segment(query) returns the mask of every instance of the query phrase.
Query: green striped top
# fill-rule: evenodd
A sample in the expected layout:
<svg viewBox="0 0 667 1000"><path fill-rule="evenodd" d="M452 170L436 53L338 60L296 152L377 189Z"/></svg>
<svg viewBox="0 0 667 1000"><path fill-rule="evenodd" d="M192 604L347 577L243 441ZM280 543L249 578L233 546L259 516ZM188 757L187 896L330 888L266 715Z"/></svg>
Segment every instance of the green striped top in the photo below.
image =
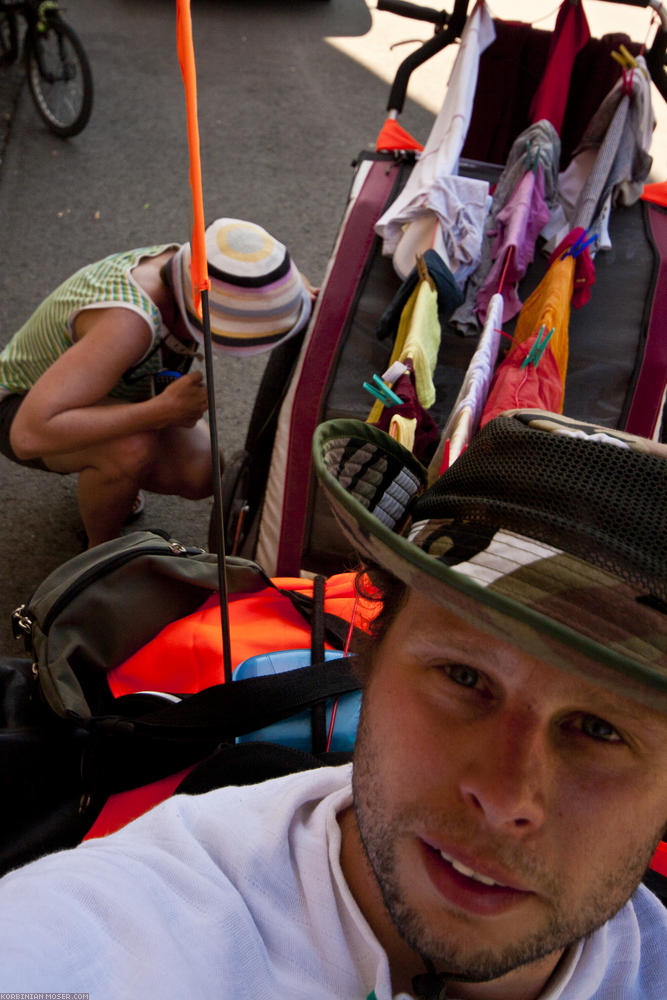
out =
<svg viewBox="0 0 667 1000"><path fill-rule="evenodd" d="M0 396L3 390L25 394L39 378L73 343L73 322L78 313L87 308L121 307L130 309L145 317L152 334L151 345L128 381L121 380L109 394L132 402L148 398L152 393L151 375L161 368L160 351L150 354L155 346L168 332L157 306L132 278L130 272L141 258L159 255L168 249L177 248L177 243L142 248L114 254L79 270L51 293L18 331L0 354Z"/></svg>

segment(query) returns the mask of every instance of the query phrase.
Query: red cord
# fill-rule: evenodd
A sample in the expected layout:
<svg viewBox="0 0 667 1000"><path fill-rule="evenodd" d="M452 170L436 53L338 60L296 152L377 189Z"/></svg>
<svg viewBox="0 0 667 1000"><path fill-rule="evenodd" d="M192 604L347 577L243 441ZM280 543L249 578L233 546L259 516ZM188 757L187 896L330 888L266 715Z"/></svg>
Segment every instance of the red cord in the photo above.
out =
<svg viewBox="0 0 667 1000"><path fill-rule="evenodd" d="M504 285L506 275L511 258L515 249L514 245L510 245L507 249L502 273L497 291L498 294L500 294Z"/></svg>
<svg viewBox="0 0 667 1000"><path fill-rule="evenodd" d="M355 598L343 653L344 658L348 656L354 625L360 594L356 593ZM326 752L330 751L333 735L339 700L337 697L333 704L326 745Z"/></svg>

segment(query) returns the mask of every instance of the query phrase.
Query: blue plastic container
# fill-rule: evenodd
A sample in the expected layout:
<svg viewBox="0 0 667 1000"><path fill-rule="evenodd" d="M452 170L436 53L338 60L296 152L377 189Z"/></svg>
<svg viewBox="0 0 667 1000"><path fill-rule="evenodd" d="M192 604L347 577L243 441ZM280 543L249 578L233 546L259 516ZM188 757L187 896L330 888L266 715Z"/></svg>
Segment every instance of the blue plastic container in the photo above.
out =
<svg viewBox="0 0 667 1000"><path fill-rule="evenodd" d="M308 710L275 724L237 738L237 743L256 741L274 742L311 753L311 716ZM233 680L281 673L311 665L311 649L294 649L274 652L251 657L242 662L234 671ZM356 738L361 702L361 692L352 692L337 699L338 703L330 747L330 751L351 752ZM334 700L329 698L326 702L326 730L329 731ZM328 649L325 653L325 660L340 658L344 653Z"/></svg>

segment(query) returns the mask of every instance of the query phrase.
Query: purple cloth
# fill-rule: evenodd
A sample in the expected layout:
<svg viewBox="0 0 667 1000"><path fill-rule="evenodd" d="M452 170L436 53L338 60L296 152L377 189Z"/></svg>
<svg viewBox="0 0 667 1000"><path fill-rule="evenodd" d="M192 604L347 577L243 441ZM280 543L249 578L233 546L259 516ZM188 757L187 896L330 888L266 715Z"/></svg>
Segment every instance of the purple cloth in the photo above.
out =
<svg viewBox="0 0 667 1000"><path fill-rule="evenodd" d="M530 169L521 177L507 202L497 217L497 228L491 253L494 262L477 296L475 308L480 320L484 322L491 297L499 290L499 285L509 249L513 248L501 292L504 301L503 322L507 322L519 313L522 305L515 288L533 259L537 237L550 217L544 194L544 177L542 165L538 164L536 175Z"/></svg>

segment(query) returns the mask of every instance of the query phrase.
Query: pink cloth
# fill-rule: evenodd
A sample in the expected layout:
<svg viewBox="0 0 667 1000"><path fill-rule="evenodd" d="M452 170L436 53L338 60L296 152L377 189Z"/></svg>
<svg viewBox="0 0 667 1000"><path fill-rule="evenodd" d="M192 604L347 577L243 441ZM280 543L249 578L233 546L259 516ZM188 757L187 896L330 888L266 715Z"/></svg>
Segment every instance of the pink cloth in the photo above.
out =
<svg viewBox="0 0 667 1000"><path fill-rule="evenodd" d="M500 290L504 301L502 321L507 322L519 313L522 305L516 287L533 259L537 237L550 217L544 194L544 175L542 165L538 164L536 175L530 169L521 177L506 204L497 216L497 231L491 252L494 262L476 298L475 310L483 322L486 315L491 297ZM507 257L507 251L513 248L501 290L499 286Z"/></svg>

